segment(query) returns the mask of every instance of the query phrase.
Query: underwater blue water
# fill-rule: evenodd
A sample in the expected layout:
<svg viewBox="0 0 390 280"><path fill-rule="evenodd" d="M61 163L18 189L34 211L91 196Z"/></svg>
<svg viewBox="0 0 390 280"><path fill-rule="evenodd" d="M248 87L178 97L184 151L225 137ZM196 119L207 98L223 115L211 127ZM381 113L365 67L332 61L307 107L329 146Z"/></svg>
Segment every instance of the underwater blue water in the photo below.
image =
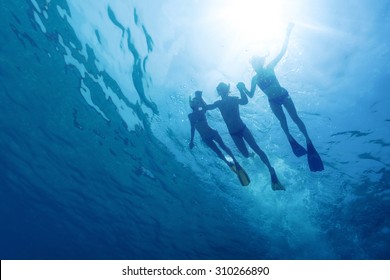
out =
<svg viewBox="0 0 390 280"><path fill-rule="evenodd" d="M276 69L281 82L288 90L325 164L324 172L310 173L305 157L297 158L293 155L278 122L270 111L266 98L258 92L241 111L244 120L270 159L287 191L272 192L266 168L256 156L246 159L239 155L218 112L207 113L210 125L216 128L253 180L248 187L242 187L232 172L195 136L195 149L189 150L188 96L198 89L203 90L206 102L216 101L215 87L220 81L231 82L233 95L235 82L242 81L248 84L253 73L247 59L255 53L252 40L222 13L230 4L249 5L250 1L182 1L176 0L152 1L0 0L0 259L390 259L390 42L390 4L386 1L274 1L282 21L261 30L264 34L273 27L282 26L262 38L258 51L274 55L280 49L286 25L291 19L295 24L287 54ZM292 133L302 142L303 137L289 119Z"/></svg>

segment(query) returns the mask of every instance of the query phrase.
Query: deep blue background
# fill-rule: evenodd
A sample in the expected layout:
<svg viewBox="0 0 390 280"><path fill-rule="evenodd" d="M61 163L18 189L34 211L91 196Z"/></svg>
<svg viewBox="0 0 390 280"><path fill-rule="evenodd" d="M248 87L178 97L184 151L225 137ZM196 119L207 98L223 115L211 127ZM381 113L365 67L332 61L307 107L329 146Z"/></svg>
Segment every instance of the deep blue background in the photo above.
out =
<svg viewBox="0 0 390 280"><path fill-rule="evenodd" d="M69 12L65 1L36 2L51 15L45 21L46 33L42 32L34 17L35 6L28 1L0 1L0 153L0 259L390 259L390 229L389 112L389 40L383 36L389 25L389 11L384 9L380 22L373 23L379 32L370 37L382 47L380 52L367 53L370 63L363 75L347 76L340 74L330 77L331 84L341 86L330 91L336 95L322 97L329 111L324 115L301 112L316 138L326 169L322 174L310 174L305 162L292 157L283 137L274 133L280 129L274 121L264 141L270 143L272 136L276 144L266 146L280 170L282 180L287 187L286 193L274 193L269 188L266 172L257 159L240 159L254 179L249 189L241 188L231 173L197 140L199 154L187 150L189 130L184 114L183 123L175 123L163 113L159 117L150 118L152 108L164 111L159 98L143 96L140 87L133 94L143 100L143 104L126 102L141 125L130 128L120 116L114 103L104 97L102 90L92 78L100 75L121 99L126 99L109 73L95 68L93 47L89 49L89 61L78 53L82 46L70 24L59 15L56 4ZM105 119L86 103L80 92L83 82L93 94L93 100L109 119ZM71 49L73 57L86 67L91 76L81 77L79 70L71 63L65 63L66 50L64 44ZM135 85L149 74L134 59L131 80ZM152 130L157 125L168 127L165 135L153 135ZM352 85L360 84L363 76L368 87L360 92ZM136 59L138 54L129 41L124 44ZM347 53L331 63L349 63ZM144 38L158 42L158 34L149 35L146 30ZM252 126L261 128L260 119L253 115ZM218 126L221 121L215 114L210 119ZM190 155L179 160L173 156L181 153ZM365 67L366 60L360 65L354 64L352 68ZM107 10L111 20L115 24L114 15ZM172 101L172 92L163 92ZM188 110L184 102L178 110ZM377 95L363 94L374 91ZM59 33L64 43L59 43ZM173 140L166 146L166 139ZM349 84L352 90L346 93Z"/></svg>

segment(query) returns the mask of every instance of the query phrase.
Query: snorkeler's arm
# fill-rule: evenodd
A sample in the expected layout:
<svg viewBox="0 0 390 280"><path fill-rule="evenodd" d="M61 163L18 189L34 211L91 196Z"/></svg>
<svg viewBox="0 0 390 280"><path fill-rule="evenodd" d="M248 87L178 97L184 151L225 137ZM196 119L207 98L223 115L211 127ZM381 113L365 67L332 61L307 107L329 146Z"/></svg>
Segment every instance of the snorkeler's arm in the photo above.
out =
<svg viewBox="0 0 390 280"><path fill-rule="evenodd" d="M189 116L189 118L191 126L191 137L189 146L191 150L194 146L194 142L193 144L195 132L195 127L193 123L193 122Z"/></svg>
<svg viewBox="0 0 390 280"><path fill-rule="evenodd" d="M202 106L202 109L207 110L212 110L218 108L218 102L220 101L217 101L212 104L208 104L204 103Z"/></svg>
<svg viewBox="0 0 390 280"><path fill-rule="evenodd" d="M253 92L249 92L244 83L242 82L240 82L236 84L237 89L241 92L239 93L243 92L247 95L252 98L254 94L254 89Z"/></svg>
<svg viewBox="0 0 390 280"><path fill-rule="evenodd" d="M275 58L275 59L271 61L267 67L272 68L274 68L279 62L286 52L289 41L290 36L292 29L294 26L294 24L293 23L289 23L286 34L284 42L282 48L280 52Z"/></svg>
<svg viewBox="0 0 390 280"><path fill-rule="evenodd" d="M252 78L251 83L251 87L250 91L247 92L247 95L251 98L253 97L256 89L257 83L257 75L256 75Z"/></svg>
<svg viewBox="0 0 390 280"><path fill-rule="evenodd" d="M248 103L248 99L247 94L243 91L245 90L240 90L240 95L239 104L242 105L246 105Z"/></svg>

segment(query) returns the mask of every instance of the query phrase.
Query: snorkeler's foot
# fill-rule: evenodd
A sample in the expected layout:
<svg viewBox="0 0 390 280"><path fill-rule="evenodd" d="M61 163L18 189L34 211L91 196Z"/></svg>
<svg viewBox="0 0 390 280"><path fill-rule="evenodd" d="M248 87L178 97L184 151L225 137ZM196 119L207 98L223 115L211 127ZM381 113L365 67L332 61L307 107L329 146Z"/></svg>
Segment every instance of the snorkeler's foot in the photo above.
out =
<svg viewBox="0 0 390 280"><path fill-rule="evenodd" d="M276 175L275 171L272 167L271 176L271 180L272 188L274 191L281 190L285 190L285 188L280 182Z"/></svg>
<svg viewBox="0 0 390 280"><path fill-rule="evenodd" d="M295 139L291 137L289 140L289 142L293 151L295 155L295 156L300 157L306 154L307 154L307 152L305 148L298 143Z"/></svg>

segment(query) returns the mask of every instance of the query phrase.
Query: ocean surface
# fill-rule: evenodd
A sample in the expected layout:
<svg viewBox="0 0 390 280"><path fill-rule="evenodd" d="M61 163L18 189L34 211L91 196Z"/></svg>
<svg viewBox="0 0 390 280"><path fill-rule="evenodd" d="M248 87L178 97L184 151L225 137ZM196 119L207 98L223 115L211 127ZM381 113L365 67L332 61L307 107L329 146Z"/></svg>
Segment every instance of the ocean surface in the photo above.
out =
<svg viewBox="0 0 390 280"><path fill-rule="evenodd" d="M390 38L390 2L383 0L315 0L279 1L165 0L136 1L122 0L0 0L0 259L324 259L390 259ZM280 82L289 92L325 165L323 172L310 172L306 157L295 157L276 118L272 113L265 95L258 90L246 106L240 107L242 118L268 156L286 190L282 192L272 192L268 170L256 155L244 159L235 147L218 110L207 113L210 125L218 131L251 178L249 187L242 187L234 173L195 135L195 148L189 149L190 131L188 98L197 90L202 90L205 101L211 103L218 99L215 88L219 82L231 83L231 95L239 96L235 84L241 80L248 86L254 73L249 62L253 55L267 55L268 60L279 54L288 22L295 22L286 54L276 69ZM289 117L290 131L302 145L305 139Z"/></svg>

